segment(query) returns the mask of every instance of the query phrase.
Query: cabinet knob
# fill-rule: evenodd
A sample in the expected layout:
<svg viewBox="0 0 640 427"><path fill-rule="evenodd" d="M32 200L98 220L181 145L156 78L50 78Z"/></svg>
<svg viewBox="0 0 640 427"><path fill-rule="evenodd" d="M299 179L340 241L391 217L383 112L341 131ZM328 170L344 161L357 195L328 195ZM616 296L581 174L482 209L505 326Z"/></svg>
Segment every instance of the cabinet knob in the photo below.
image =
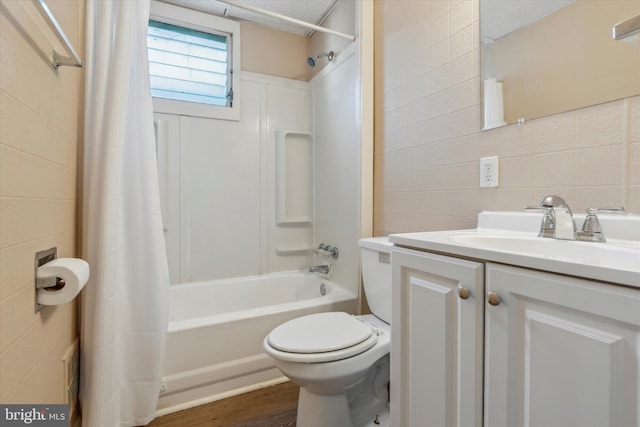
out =
<svg viewBox="0 0 640 427"><path fill-rule="evenodd" d="M457 289L459 297L464 300L468 299L470 295L470 293L469 289L465 287L459 286Z"/></svg>
<svg viewBox="0 0 640 427"><path fill-rule="evenodd" d="M500 297L497 293L493 292L489 292L487 295L487 300L490 305L495 306L499 305L501 303L501 299Z"/></svg>

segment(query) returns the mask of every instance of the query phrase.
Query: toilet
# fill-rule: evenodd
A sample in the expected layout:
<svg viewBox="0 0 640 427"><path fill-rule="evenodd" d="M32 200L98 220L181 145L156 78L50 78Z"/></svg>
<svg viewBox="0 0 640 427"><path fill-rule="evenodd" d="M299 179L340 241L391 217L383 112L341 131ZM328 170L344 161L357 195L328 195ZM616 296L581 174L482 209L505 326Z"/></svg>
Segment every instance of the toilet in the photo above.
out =
<svg viewBox="0 0 640 427"><path fill-rule="evenodd" d="M390 254L392 245L386 237L360 239L359 241L364 289L369 306L373 314L356 316L341 312L329 312L307 315L286 322L277 327L264 339L263 346L266 353L275 360L276 365L284 375L300 386L297 420L297 427L341 427L390 426L388 397L391 306L391 273Z"/></svg>

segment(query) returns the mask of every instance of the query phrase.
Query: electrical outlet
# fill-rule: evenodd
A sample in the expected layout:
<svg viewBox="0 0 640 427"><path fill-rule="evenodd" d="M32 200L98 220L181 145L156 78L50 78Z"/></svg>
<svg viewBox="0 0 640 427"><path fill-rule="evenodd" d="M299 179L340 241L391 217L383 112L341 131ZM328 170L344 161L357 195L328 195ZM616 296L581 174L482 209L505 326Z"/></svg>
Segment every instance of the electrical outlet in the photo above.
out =
<svg viewBox="0 0 640 427"><path fill-rule="evenodd" d="M490 157L485 157L480 159L480 187L498 187L499 171L499 161L498 156L494 156Z"/></svg>

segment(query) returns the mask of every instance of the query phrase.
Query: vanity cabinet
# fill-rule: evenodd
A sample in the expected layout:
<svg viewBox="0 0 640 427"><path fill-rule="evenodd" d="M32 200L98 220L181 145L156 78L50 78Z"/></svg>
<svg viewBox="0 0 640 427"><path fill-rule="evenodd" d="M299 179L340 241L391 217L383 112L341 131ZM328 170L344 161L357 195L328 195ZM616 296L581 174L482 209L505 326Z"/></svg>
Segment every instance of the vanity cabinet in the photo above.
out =
<svg viewBox="0 0 640 427"><path fill-rule="evenodd" d="M640 289L490 262L474 261L397 247L392 252L393 277L391 425L399 427L438 427L461 426L510 427L515 426L564 427L640 426Z"/></svg>
<svg viewBox="0 0 640 427"><path fill-rule="evenodd" d="M410 426L421 427L482 426L483 322L484 264L480 263L395 247L392 254L393 285L392 308L392 338L391 361L392 371L391 394L391 425L399 427Z"/></svg>
<svg viewBox="0 0 640 427"><path fill-rule="evenodd" d="M486 263L486 295L498 295L501 301L494 306L487 303L485 313L485 426L498 427L524 426L565 427L640 426L640 289L632 288L493 263Z"/></svg>

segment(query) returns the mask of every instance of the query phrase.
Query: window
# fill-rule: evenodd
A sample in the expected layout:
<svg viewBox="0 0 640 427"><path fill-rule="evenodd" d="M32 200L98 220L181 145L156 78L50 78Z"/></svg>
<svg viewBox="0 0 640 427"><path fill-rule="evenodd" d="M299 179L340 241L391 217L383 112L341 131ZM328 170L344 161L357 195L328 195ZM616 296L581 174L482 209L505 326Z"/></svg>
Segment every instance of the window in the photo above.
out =
<svg viewBox="0 0 640 427"><path fill-rule="evenodd" d="M239 69L239 23L200 12L153 1L148 30L148 49L151 89L155 112L204 117L239 120L238 88L234 68Z"/></svg>
<svg viewBox="0 0 640 427"><path fill-rule="evenodd" d="M228 43L229 35L212 34L151 20L149 24L148 40L149 62L152 96L162 98L222 106L232 106L232 89L229 74L231 69L227 62Z"/></svg>

